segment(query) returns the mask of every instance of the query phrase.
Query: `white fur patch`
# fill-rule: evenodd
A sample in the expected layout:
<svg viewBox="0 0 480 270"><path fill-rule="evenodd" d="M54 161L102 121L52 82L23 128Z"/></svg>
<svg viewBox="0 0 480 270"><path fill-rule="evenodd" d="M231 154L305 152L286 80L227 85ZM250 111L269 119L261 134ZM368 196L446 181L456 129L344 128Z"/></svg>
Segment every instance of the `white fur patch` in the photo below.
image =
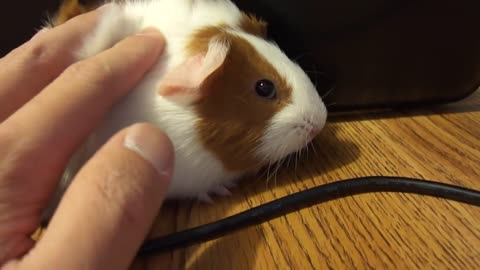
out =
<svg viewBox="0 0 480 270"><path fill-rule="evenodd" d="M92 34L84 40L84 46L79 49L76 53L78 59L85 59L111 47L124 38L137 32L141 24L141 18L133 16L128 16L123 8L119 5L112 4L103 10L102 18Z"/></svg>

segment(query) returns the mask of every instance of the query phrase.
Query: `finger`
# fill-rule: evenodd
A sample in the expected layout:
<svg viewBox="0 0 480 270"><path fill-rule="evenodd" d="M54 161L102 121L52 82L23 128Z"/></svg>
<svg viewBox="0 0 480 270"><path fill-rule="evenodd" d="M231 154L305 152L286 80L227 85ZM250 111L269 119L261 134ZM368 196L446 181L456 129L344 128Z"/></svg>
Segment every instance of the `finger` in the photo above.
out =
<svg viewBox="0 0 480 270"><path fill-rule="evenodd" d="M100 122L109 111L114 103L128 93L154 63L163 49L164 39L157 31L151 30L143 34L128 37L110 49L103 52L94 57L71 65L60 77L3 123L0 130L4 132L4 137L16 137L8 147L10 152L15 153L17 162L30 165L28 173L34 171L38 181L45 185L55 186L54 180L58 178L68 158L74 150ZM41 181L46 179L53 179L49 183ZM48 153L48 158L43 157Z"/></svg>
<svg viewBox="0 0 480 270"><path fill-rule="evenodd" d="M0 123L29 100L53 80L67 67L74 62L73 52L81 43L82 38L93 28L97 20L99 9L79 16L59 26L45 31L41 31L30 40L1 59L0 64L0 107Z"/></svg>
<svg viewBox="0 0 480 270"><path fill-rule="evenodd" d="M126 269L132 261L141 244L145 239L163 201L172 173L174 159L173 148L168 138L155 127L144 124L137 124L121 132L108 142L89 162L79 173L68 190L44 235L32 252L26 256L22 264L29 265L24 269L79 269L79 265L83 269Z"/></svg>

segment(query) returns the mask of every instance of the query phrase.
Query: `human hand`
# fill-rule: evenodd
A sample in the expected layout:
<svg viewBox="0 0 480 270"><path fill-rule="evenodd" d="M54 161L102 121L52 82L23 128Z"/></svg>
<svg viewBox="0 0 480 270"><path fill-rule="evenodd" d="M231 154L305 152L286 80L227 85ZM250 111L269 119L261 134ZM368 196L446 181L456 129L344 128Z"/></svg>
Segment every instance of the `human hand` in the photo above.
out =
<svg viewBox="0 0 480 270"><path fill-rule="evenodd" d="M42 211L50 201L68 159L75 149L101 121L113 104L128 93L154 63L163 50L164 40L158 32L151 30L127 38L111 48L91 58L74 63L72 52L86 34L94 26L99 11L97 10L77 17L57 27L38 34L31 40L0 60L0 265L8 269L123 269L128 267L147 233L162 203L172 173L173 151L170 140L159 129L147 124L138 124L121 131L111 138L87 163L80 171L65 194L41 240L35 244L30 237L39 226Z"/></svg>

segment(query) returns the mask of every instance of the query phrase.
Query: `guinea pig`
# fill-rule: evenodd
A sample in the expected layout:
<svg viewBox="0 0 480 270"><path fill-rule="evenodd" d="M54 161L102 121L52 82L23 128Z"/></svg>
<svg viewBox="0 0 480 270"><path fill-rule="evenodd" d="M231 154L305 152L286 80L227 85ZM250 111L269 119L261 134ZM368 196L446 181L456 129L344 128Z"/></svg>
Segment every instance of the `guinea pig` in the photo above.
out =
<svg viewBox="0 0 480 270"><path fill-rule="evenodd" d="M290 59L274 42L267 40L265 22L241 11L229 0L126 0L111 4L103 10L99 23L85 39L80 50L75 52L78 60L86 58L110 47L123 38L149 27L155 27L165 36L166 46L163 54L156 64L131 93L113 108L105 120L91 135L72 157L61 180L60 188L65 190L77 171L96 150L113 134L126 126L139 122L148 122L156 125L164 131L172 141L175 152L175 167L167 198L210 199L209 195L228 191L228 187L244 175L256 172L266 165L282 160L288 155L304 148L324 127L327 116L327 110L314 85L301 67ZM86 11L69 5L69 10ZM52 22L48 27L62 22L57 20Z"/></svg>

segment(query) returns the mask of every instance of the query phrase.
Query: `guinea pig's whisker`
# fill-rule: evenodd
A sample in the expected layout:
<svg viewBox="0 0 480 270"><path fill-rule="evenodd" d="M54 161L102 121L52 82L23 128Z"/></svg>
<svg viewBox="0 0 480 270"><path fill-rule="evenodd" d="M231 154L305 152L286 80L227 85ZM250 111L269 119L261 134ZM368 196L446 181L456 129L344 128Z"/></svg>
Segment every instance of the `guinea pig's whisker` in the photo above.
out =
<svg viewBox="0 0 480 270"><path fill-rule="evenodd" d="M267 168L267 176L266 183L266 187L268 190L268 186L270 179L270 171L272 164L270 161L269 164Z"/></svg>
<svg viewBox="0 0 480 270"><path fill-rule="evenodd" d="M328 97L336 88L337 87L331 87L324 95L323 94L321 98L324 99Z"/></svg>
<svg viewBox="0 0 480 270"><path fill-rule="evenodd" d="M313 54L310 52L306 52L301 54L292 60L295 62L296 62L298 61L304 57L308 55L309 55Z"/></svg>
<svg viewBox="0 0 480 270"><path fill-rule="evenodd" d="M256 179L255 180L254 182L257 183L259 180L260 182L265 175L266 173L266 166L264 167L255 174Z"/></svg>
<svg viewBox="0 0 480 270"><path fill-rule="evenodd" d="M311 144L313 152L314 152L315 157L319 157L318 153L316 149L316 146L313 142L313 141L309 144Z"/></svg>
<svg viewBox="0 0 480 270"><path fill-rule="evenodd" d="M326 72L315 70L304 70L306 73L319 74L323 75L327 73Z"/></svg>
<svg viewBox="0 0 480 270"><path fill-rule="evenodd" d="M276 171L275 180L275 187L277 184L277 178L278 174L280 171L280 170L283 166L287 160L288 155L287 157L282 158L280 161ZM287 150L287 148L284 144L283 147L283 148L281 156L284 156Z"/></svg>
<svg viewBox="0 0 480 270"><path fill-rule="evenodd" d="M268 174L271 164L270 162L267 166L265 166L262 173L259 177L260 178L264 178L266 175L268 180Z"/></svg>
<svg viewBox="0 0 480 270"><path fill-rule="evenodd" d="M287 159L286 167L289 168L291 161L291 160L293 156L292 155L288 155L286 159Z"/></svg>
<svg viewBox="0 0 480 270"><path fill-rule="evenodd" d="M299 164L300 159L299 156L299 152L298 150L295 154L295 160L294 158L295 166L295 171L298 171L301 165L302 164Z"/></svg>
<svg viewBox="0 0 480 270"><path fill-rule="evenodd" d="M278 161L273 164L273 170L271 174L271 179L273 179L274 183L274 187L276 187L276 175L279 167L280 161Z"/></svg>
<svg viewBox="0 0 480 270"><path fill-rule="evenodd" d="M266 184L268 189L268 184L269 184L271 179L273 178L274 182L274 187L276 187L277 183L277 176L278 172L281 167L284 160L285 159L281 159L281 160L269 164L268 168L267 179ZM273 167L273 171L271 173L270 171Z"/></svg>
<svg viewBox="0 0 480 270"><path fill-rule="evenodd" d="M311 153L314 155L312 156L316 156L316 151L314 145L311 143L309 143L309 146L311 150Z"/></svg>
<svg viewBox="0 0 480 270"><path fill-rule="evenodd" d="M307 143L305 149L306 147L306 157L308 158L310 153L309 152L309 145L311 144Z"/></svg>
<svg viewBox="0 0 480 270"><path fill-rule="evenodd" d="M282 164L282 162L277 162L277 165L273 175L274 175L274 188L278 187L277 186L277 178L278 172Z"/></svg>
<svg viewBox="0 0 480 270"><path fill-rule="evenodd" d="M300 157L300 159L304 158L302 157L306 155L305 152L306 154L306 149L307 148L303 147L300 153L299 159Z"/></svg>
<svg viewBox="0 0 480 270"><path fill-rule="evenodd" d="M295 154L295 171L299 170L298 169L299 152L300 151L296 151Z"/></svg>
<svg viewBox="0 0 480 270"><path fill-rule="evenodd" d="M314 63L313 67L314 69L313 73L312 71L306 72L309 73L313 74L315 75L314 79L315 78L314 82L315 88L319 89L318 88L318 78L320 74L322 75L326 73L324 72L322 72L318 71L317 67Z"/></svg>

